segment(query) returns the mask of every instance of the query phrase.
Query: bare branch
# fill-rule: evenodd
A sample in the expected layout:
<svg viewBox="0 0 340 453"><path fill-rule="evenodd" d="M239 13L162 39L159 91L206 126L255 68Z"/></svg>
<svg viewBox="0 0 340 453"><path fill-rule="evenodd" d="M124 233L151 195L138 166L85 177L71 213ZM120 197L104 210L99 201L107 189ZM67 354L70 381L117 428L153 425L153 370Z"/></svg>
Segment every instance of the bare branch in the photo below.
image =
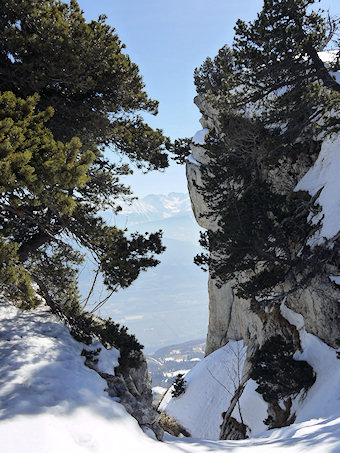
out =
<svg viewBox="0 0 340 453"><path fill-rule="evenodd" d="M95 276L92 285L88 294L85 300L84 299L84 303L81 307L80 311L83 312L88 303L89 300L94 290L95 286L99 273L99 268L98 268L95 274Z"/></svg>

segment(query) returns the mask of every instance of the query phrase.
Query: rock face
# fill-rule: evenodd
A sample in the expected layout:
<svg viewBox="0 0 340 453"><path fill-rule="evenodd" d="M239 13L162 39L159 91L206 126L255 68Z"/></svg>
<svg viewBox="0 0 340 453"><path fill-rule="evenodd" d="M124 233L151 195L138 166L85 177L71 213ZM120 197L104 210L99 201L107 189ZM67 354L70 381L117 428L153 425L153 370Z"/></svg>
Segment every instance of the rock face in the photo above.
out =
<svg viewBox="0 0 340 453"><path fill-rule="evenodd" d="M117 376L103 376L106 380L108 384L108 394L112 397L118 397L121 404L124 406L128 413L136 419L143 430L151 429L158 440L162 440L164 432L159 423L159 415L152 405L152 400L151 379L147 367L145 357L141 355L140 367L128 370Z"/></svg>
<svg viewBox="0 0 340 453"><path fill-rule="evenodd" d="M125 408L129 414L135 418L140 426L145 431L150 429L158 440L162 440L164 432L159 423L160 417L153 405L153 398L151 386L151 377L148 371L146 359L141 350L135 353L133 364L128 365L127 363L116 366L113 374L102 371L97 357L100 352L101 348L94 351L84 348L82 355L86 356L85 365L97 372L107 383L107 392L110 397L118 400ZM92 318L99 324L103 322L99 317L92 315Z"/></svg>
<svg viewBox="0 0 340 453"><path fill-rule="evenodd" d="M209 296L209 323L206 350L207 355L227 344L229 340L243 340L248 347L247 358L243 372L243 381L246 382L251 372L251 359L255 351L274 336L280 335L288 344L293 344L296 350L300 349L299 335L296 327L288 322L283 315L279 303L266 310L257 307L249 300L238 297L233 290L234 282L230 281L219 287L210 275L208 286ZM336 348L340 337L339 320L339 304L340 294L339 289L329 278L332 268L328 275L316 275L306 288L293 292L287 296L284 302L287 307L303 316L307 332L317 336L331 347ZM209 160L204 152L204 143L194 138L191 147L192 156L189 157L186 167L188 186L194 214L199 225L206 229L217 230L218 212L211 212L198 188L202 186L202 171L209 171ZM277 193L284 194L292 192L297 183L316 160L319 149L315 148L315 153L294 162L283 158L274 169L263 171L263 179L269 182ZM283 426L294 421L294 415L290 410L292 405L289 397L282 401L284 410L273 403L269 409L270 422L269 427ZM217 112L207 104L202 96L197 96L194 101L202 113L201 126L206 129L214 129L216 133L220 133ZM224 428L221 438L234 439L244 434L244 426L240 427L231 416L232 410L226 409L226 417L223 424ZM289 281L283 283L283 290L289 287Z"/></svg>

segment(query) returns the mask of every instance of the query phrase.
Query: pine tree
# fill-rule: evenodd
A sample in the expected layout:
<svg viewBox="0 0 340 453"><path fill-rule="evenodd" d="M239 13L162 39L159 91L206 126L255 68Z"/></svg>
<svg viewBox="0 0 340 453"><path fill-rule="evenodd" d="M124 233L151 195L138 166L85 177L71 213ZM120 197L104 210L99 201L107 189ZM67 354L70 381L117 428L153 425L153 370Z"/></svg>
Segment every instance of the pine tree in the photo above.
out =
<svg viewBox="0 0 340 453"><path fill-rule="evenodd" d="M324 49L331 39L338 24L336 19L330 21L333 26L329 26L321 11L307 12L308 7L314 4L316 0L265 0L262 10L255 21L247 23L238 19L235 28L235 35L232 49L225 45L213 60L209 57L200 68L195 70L195 83L199 94L203 93L222 110L228 110L229 114L248 116L250 112L253 119L261 120L261 124L271 129L275 128L275 132L280 135L283 141L292 143L299 137L299 141L320 135L324 137L339 132L340 86L331 72L339 69L340 51L334 51L332 62L325 64L317 52Z"/></svg>
<svg viewBox="0 0 340 453"><path fill-rule="evenodd" d="M307 166L312 165L318 154L322 140L339 132L340 87L330 71L339 68L340 51L335 51L333 66L324 64L317 53L325 47L331 36L321 12L308 12L307 8L313 4L315 0L265 0L263 8L256 20L247 24L239 20L235 28L235 38L232 48L223 47L215 59L209 59L194 73L197 92L219 111L218 133L214 130L210 131L205 145L209 159L208 168L201 167L203 182L202 193L219 227L215 230L202 233L201 244L211 253L197 256L194 261L205 268L209 268L218 285L239 277L235 285L236 293L243 297L260 297L270 299L281 296L272 291L276 285L299 274L299 281L292 285L291 291L307 284L320 268L320 263L329 263L336 254L335 248L332 253L321 247L310 249L307 240L313 229L306 220L315 201L305 194L295 195L288 190L276 190L267 175L284 162L288 166L300 159ZM296 175L290 173L290 185L294 188Z"/></svg>
<svg viewBox="0 0 340 453"><path fill-rule="evenodd" d="M52 219L70 217L73 213L76 203L70 191L84 186L88 178L88 170L95 157L94 153L90 151L81 152L81 142L76 138L65 144L55 141L51 132L45 125L53 113L52 108L40 113L35 113L35 106L39 97L31 97L26 100L18 98L10 91L0 95L0 182L1 228L0 232L2 253L1 266L2 272L1 281L17 295L18 290L24 296L32 297L33 293L29 284L30 278L23 265L33 245L37 249L53 237L55 241L58 228ZM44 224L48 210L50 218L50 225Z"/></svg>
<svg viewBox="0 0 340 453"><path fill-rule="evenodd" d="M130 196L130 189L120 184L119 177L131 173L127 164L118 165L109 161L106 150L126 155L138 166L147 170L165 168L168 164L166 150L170 143L160 130L152 130L138 113L144 111L157 114L157 102L149 99L137 67L123 51L124 47L114 30L105 23L105 15L87 24L76 1L72 0L69 4L56 0L23 0L19 2L8 0L0 6L0 201L1 205L0 244L1 285L3 290L13 297L32 301L34 295L31 284L32 280L37 283L41 294L52 304L77 305L79 297L76 284L77 268L81 260L79 250L87 250L94 258L108 290L112 292L130 285L141 272L159 263L153 256L162 252L161 233L127 236L124 231L106 224L99 211L110 208L115 212L119 211L119 199Z"/></svg>
<svg viewBox="0 0 340 453"><path fill-rule="evenodd" d="M236 23L233 50L238 84L244 86L238 102L244 105L253 104L253 109L259 111L258 115L265 124L271 127L276 123L282 126L276 129L282 136L284 141L292 143L298 138L302 141L321 134L325 136L339 131L340 87L317 52L323 50L329 39L327 23L320 11L307 12L307 8L315 3L315 0L265 0L263 8L254 22L247 24L239 19ZM333 117L328 116L333 109Z"/></svg>
<svg viewBox="0 0 340 453"><path fill-rule="evenodd" d="M100 147L109 145L127 155L139 165L143 164L151 168L163 168L167 166L167 156L164 152L165 139L159 130L153 131L138 114L142 110L156 115L158 103L150 99L144 90L144 85L137 66L123 52L125 45L121 43L114 29L105 23L105 15L100 16L97 21L86 22L76 0L71 0L69 4L56 0L24 0L20 1L10 0L1 5L0 14L0 91L11 91L24 98L38 92L40 97L37 109L43 110L52 105L54 113L47 124L56 140L67 141L76 136L81 138L83 145Z"/></svg>

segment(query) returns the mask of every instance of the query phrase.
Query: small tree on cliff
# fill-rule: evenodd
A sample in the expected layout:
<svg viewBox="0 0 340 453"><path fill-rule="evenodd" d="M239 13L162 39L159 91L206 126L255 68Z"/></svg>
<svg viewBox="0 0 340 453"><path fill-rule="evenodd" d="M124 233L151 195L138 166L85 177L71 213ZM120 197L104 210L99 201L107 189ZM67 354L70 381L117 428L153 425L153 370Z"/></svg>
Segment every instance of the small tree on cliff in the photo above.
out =
<svg viewBox="0 0 340 453"><path fill-rule="evenodd" d="M285 143L294 143L297 138L301 141L321 133L324 137L340 130L338 115L340 99L340 85L330 71L340 69L340 54L339 50L333 52L328 63L324 63L319 54L331 40L339 23L337 19L326 20L320 11L307 12L308 7L314 4L316 0L264 0L263 8L255 21L248 23L238 19L235 28L235 37L231 50L226 46L220 50L214 60L208 58L201 68L195 70L195 82L198 93L213 95L218 98L220 109L235 113L239 116L249 116L261 120L261 124L271 129L275 126L275 132L280 135Z"/></svg>
<svg viewBox="0 0 340 453"><path fill-rule="evenodd" d="M272 127L276 124L281 125L279 131L285 144L294 143L297 139L304 141L321 134L323 137L339 131L340 85L317 53L324 49L335 29L329 29L327 20L318 12L307 12L307 8L316 2L312 0L265 0L263 8L257 19L252 23L247 24L240 20L236 23L233 50L238 84L246 87L242 90L241 101L245 106L251 104L260 108L258 116L265 126ZM339 62L340 54L338 50L333 56L333 69L340 69Z"/></svg>
<svg viewBox="0 0 340 453"><path fill-rule="evenodd" d="M322 140L339 132L340 87L330 70L339 69L339 51L333 51L331 63L324 64L318 53L329 41L335 29L330 28L320 12L306 12L315 0L265 0L263 8L255 21L248 24L239 20L236 25L233 48L223 47L214 60L208 59L194 75L198 93L203 95L219 110L220 132L210 131L206 146L210 161L207 169L202 167L204 185L202 192L212 212L217 213L218 231L208 231L202 235L201 243L211 254L196 256L196 263L204 267L209 266L213 275L220 284L241 275L254 275L236 286L238 293L246 297L258 295L272 296L272 288L293 273L301 272L300 286L306 284L322 263L330 259L332 254L320 247L311 251L306 240L311 231L307 218L314 201L307 196L293 196L288 188L295 186L294 174L287 174L281 188L275 188L268 174L284 162L294 163L299 159L308 166L315 160Z"/></svg>
<svg viewBox="0 0 340 453"><path fill-rule="evenodd" d="M185 393L186 387L186 381L183 374L178 374L173 384L173 388L171 391L171 393L172 397L176 398L180 396L181 394Z"/></svg>
<svg viewBox="0 0 340 453"><path fill-rule="evenodd" d="M160 130L152 130L137 113L143 111L157 114L157 103L147 96L138 68L123 51L124 47L114 30L106 24L104 15L96 21L86 22L76 1L71 0L69 4L58 1L24 0L19 2L10 0L0 6L0 176L1 194L0 245L1 289L13 296L28 300L32 298L30 282L33 278L46 299L50 300L52 296L61 303L77 304L76 268L81 258L74 245L88 250L94 258L107 288L111 291L129 286L138 276L140 272L159 263L153 256L163 251L159 233L144 235L135 234L128 238L122 230L108 226L99 214L100 210L110 208L117 212L120 208L116 201L131 194L130 190L119 182L119 176L130 173L128 165L117 165L110 162L104 153L104 148L126 155L138 166L147 170L165 168L168 164L166 150L168 142Z"/></svg>

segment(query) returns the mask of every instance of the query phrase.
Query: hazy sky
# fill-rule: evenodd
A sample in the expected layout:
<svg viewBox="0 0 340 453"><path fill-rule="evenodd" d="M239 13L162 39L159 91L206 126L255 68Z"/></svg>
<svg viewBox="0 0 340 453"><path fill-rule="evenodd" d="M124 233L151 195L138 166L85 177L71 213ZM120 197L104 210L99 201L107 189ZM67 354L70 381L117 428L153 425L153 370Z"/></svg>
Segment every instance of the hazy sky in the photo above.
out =
<svg viewBox="0 0 340 453"><path fill-rule="evenodd" d="M262 6L262 0L109 0L78 0L85 16L88 20L97 18L99 14L105 13L108 17L107 22L115 27L120 38L126 45L126 52L139 67L149 95L160 102L159 115L155 118L151 116L145 117L151 126L163 129L164 133L172 138L183 137L191 137L200 127L199 120L200 114L193 102L195 91L193 80L194 68L200 66L207 56L215 57L219 48L227 43L231 45L234 33L233 28L238 18L248 21L254 19ZM137 171L127 181L138 196L154 193L186 192L185 167L173 164L165 173L153 172L147 175L142 175ZM319 5L336 15L340 16L340 0L322 0Z"/></svg>

